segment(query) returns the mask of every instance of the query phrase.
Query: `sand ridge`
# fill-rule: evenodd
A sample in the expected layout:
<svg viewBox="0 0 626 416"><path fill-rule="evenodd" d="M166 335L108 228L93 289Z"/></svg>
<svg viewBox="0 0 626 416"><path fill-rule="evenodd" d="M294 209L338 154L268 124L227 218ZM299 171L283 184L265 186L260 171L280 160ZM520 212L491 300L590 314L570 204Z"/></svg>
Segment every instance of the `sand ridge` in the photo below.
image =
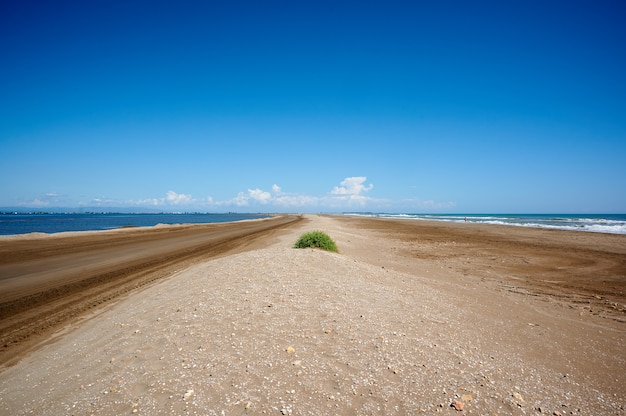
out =
<svg viewBox="0 0 626 416"><path fill-rule="evenodd" d="M472 268L450 250L448 258L426 259L422 256L408 256L406 250L428 250L428 243L403 241L398 229L371 221L368 226L342 217L308 216L308 220L275 237L274 245L204 262L179 272L96 313L59 339L27 356L0 374L0 409L11 414L415 414L624 414L625 356L626 327L615 315L589 312L577 303L533 292L533 286L503 272L497 280L480 271L463 273L461 266ZM312 228L327 231L337 241L341 254L290 248L297 235ZM536 261L532 250L524 252L530 262ZM431 243L442 251L444 240ZM521 254L509 247L510 258Z"/></svg>

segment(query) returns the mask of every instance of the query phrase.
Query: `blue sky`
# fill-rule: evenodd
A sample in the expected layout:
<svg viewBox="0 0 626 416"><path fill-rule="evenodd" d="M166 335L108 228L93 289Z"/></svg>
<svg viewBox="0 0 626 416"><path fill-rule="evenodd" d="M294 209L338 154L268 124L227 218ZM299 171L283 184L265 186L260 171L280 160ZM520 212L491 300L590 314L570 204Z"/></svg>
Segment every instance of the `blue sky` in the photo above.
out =
<svg viewBox="0 0 626 416"><path fill-rule="evenodd" d="M431 212L607 213L626 212L626 7L622 1L361 1L357 2L317 1L6 1L0 3L0 206L56 207L109 206L145 207L167 211L312 212L371 211L427 213Z"/></svg>

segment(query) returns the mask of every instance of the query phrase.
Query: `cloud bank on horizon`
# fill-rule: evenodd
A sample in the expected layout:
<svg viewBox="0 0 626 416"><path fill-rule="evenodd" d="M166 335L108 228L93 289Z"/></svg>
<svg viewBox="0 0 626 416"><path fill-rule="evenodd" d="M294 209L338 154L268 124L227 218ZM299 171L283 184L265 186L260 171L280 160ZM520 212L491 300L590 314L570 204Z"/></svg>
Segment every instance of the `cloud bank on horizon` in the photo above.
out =
<svg viewBox="0 0 626 416"><path fill-rule="evenodd" d="M216 200L212 196L200 197L170 190L162 197L128 200L119 200L101 197L82 201L71 200L55 192L48 192L34 200L22 202L19 206L43 209L66 205L70 207L100 207L160 209L166 211L197 210L210 212L229 211L248 211L255 212L262 211L285 212L334 212L355 210L392 208L395 202L370 196L369 192L374 188L374 184L368 182L365 176L346 177L324 195L314 195L286 192L277 184L273 184L270 190L255 188L240 192L230 199ZM417 209L431 210L454 208L454 202L439 203L432 201L407 200L406 202Z"/></svg>

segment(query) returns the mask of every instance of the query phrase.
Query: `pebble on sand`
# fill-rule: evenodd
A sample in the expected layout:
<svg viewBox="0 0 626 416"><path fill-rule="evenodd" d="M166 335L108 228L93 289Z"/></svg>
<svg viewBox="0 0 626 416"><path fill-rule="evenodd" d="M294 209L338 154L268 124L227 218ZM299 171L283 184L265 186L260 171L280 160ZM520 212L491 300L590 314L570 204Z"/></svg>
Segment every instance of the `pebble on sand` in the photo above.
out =
<svg viewBox="0 0 626 416"><path fill-rule="evenodd" d="M463 411L465 404L464 402L455 399L455 400L452 401L451 407L458 411Z"/></svg>

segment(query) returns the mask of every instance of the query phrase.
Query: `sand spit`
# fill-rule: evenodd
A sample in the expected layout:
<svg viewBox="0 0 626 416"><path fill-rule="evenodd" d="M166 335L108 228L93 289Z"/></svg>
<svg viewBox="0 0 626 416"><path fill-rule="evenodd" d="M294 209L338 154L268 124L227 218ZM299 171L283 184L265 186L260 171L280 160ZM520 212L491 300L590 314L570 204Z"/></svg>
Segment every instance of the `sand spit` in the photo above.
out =
<svg viewBox="0 0 626 416"><path fill-rule="evenodd" d="M337 217L309 216L309 220L275 236L270 246L198 263L91 314L67 329L63 335L0 372L0 414L76 415L165 414L215 415L270 414L276 415L369 414L581 414L624 415L626 403L626 324L623 319L624 293L615 293L606 307L576 272L579 266L568 261L573 251L596 249L597 263L584 266L603 276L601 287L623 284L626 239L610 237L607 250L602 247L604 236L579 237L577 233L562 232L545 235L516 229L503 233L500 227L479 226L463 239L466 228L422 224L422 231L393 223ZM291 249L299 233L318 228L332 235L342 253ZM553 270L547 268L547 250L558 261L557 242L564 257ZM479 235L485 253L481 254L470 235ZM561 284L573 273L579 283L572 285ZM486 267L495 255L499 267Z"/></svg>
<svg viewBox="0 0 626 416"><path fill-rule="evenodd" d="M303 220L293 215L243 222L154 227L97 232L65 233L47 235L37 238L27 235L0 241L0 365L12 362L15 357L46 339L56 330L92 309L96 309L138 289L170 276L174 272L204 260L260 247L260 239L264 244L283 228Z"/></svg>

